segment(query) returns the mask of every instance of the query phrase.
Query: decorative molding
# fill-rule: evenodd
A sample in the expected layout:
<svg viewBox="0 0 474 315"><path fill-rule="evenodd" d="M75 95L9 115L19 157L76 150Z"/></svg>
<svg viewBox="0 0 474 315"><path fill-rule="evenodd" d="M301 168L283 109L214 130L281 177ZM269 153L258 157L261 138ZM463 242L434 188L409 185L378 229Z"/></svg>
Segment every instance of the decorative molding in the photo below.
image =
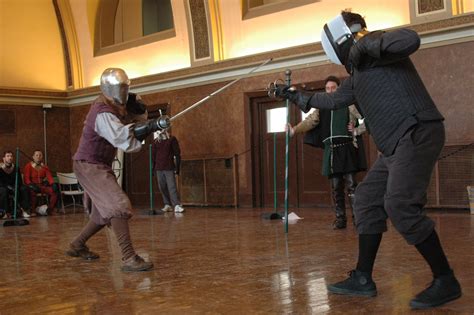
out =
<svg viewBox="0 0 474 315"><path fill-rule="evenodd" d="M58 19L60 18L62 22L61 28L65 29L61 33L64 37L66 41L67 47L65 48L68 54L68 64L69 62L68 71L70 72L71 80L70 85L68 82L68 90L71 90L84 87L83 78L83 72L81 56L73 14L68 0L55 0L59 13Z"/></svg>
<svg viewBox="0 0 474 315"><path fill-rule="evenodd" d="M465 26L468 27L470 24L471 28L474 24L474 13L468 13L445 19L428 22L426 23L413 25L403 26L412 29L416 31L421 34L429 32L435 33L453 29ZM401 28L397 27L395 28Z"/></svg>
<svg viewBox="0 0 474 315"><path fill-rule="evenodd" d="M69 47L65 29L60 9L58 4L58 0L52 0L53 4L58 23L59 27L60 35L61 37L63 50L65 66L66 70L66 75L67 89L71 89L74 87L73 82L70 56L68 47Z"/></svg>
<svg viewBox="0 0 474 315"><path fill-rule="evenodd" d="M244 20L262 16L282 11L309 4L319 2L322 0L286 0L273 3L263 4L265 1L261 1L262 5L256 5L252 6L251 3L256 1L248 0L242 0L242 19Z"/></svg>
<svg viewBox="0 0 474 315"><path fill-rule="evenodd" d="M196 60L207 59L211 58L210 45L210 40L207 14L206 5L203 0L190 0L188 1L192 19L193 23L194 55Z"/></svg>
<svg viewBox="0 0 474 315"><path fill-rule="evenodd" d="M411 24L424 23L431 21L449 18L452 17L452 7L451 0L410 0L410 16Z"/></svg>
<svg viewBox="0 0 474 315"><path fill-rule="evenodd" d="M63 98L68 96L68 92L60 91L56 91L29 89L21 88L23 89L15 88L1 88L0 86L0 95L3 96L16 96L16 95L29 97L27 96L36 97L54 97Z"/></svg>
<svg viewBox="0 0 474 315"><path fill-rule="evenodd" d="M209 64L214 62L213 41L211 40L212 36L211 32L212 28L210 21L209 7L207 1L203 0L185 0L185 6L187 18L189 44L191 53L191 63L192 67L205 64Z"/></svg>

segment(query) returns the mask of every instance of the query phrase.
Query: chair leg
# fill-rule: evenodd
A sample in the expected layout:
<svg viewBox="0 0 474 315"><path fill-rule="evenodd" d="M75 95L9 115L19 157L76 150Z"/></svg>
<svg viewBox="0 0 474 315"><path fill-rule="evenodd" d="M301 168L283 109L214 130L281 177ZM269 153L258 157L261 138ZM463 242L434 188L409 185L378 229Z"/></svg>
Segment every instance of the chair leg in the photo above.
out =
<svg viewBox="0 0 474 315"><path fill-rule="evenodd" d="M74 195L71 195L73 202L73 214L75 214L75 210L76 208L75 203L75 199Z"/></svg>
<svg viewBox="0 0 474 315"><path fill-rule="evenodd" d="M65 214L65 210L63 196L62 192L60 192L61 202L62 209L62 213Z"/></svg>

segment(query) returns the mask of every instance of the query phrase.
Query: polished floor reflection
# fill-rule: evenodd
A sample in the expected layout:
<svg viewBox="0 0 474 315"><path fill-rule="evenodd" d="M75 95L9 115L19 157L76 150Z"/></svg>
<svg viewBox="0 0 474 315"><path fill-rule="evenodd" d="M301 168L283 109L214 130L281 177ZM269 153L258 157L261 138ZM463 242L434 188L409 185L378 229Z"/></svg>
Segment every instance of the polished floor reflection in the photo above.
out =
<svg viewBox="0 0 474 315"><path fill-rule="evenodd" d="M73 236L80 230L87 220L82 214L32 218L29 226L0 228L0 314L259 314L409 314L408 300L431 281L429 269L413 247L407 245L392 227L384 236L375 267L374 278L378 287L378 296L374 298L362 298L328 295L325 284L343 279L354 266L357 255L357 239L352 225L342 231L331 230L332 215L329 209L301 209L295 210L303 219L289 226L288 237L284 232L284 226L281 222L261 220L262 209L189 208L182 215L150 216L139 210L131 221L132 235L137 252L155 263L155 269L149 272L125 274L120 271L120 253L111 230L105 229L87 244L102 257L98 261L88 262L64 256L64 252ZM463 213L434 212L430 214L435 221L446 252L463 288L463 298L433 310L412 312L418 314L474 314L474 215Z"/></svg>

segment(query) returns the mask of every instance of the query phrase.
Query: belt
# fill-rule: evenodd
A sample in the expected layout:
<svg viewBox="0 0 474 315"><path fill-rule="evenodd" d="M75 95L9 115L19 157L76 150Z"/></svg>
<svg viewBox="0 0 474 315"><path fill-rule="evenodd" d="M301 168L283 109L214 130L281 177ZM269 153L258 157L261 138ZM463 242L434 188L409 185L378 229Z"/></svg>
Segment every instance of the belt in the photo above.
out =
<svg viewBox="0 0 474 315"><path fill-rule="evenodd" d="M349 141L351 142L347 142L338 144L331 144L328 146L332 149L339 147L345 146L345 145L349 144L353 144L353 141Z"/></svg>

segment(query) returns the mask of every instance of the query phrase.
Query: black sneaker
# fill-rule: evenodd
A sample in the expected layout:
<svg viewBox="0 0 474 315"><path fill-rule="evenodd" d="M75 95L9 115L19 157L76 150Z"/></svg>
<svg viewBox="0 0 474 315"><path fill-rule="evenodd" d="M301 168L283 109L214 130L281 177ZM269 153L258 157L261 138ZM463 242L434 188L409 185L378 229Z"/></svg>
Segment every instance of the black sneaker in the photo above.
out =
<svg viewBox="0 0 474 315"><path fill-rule="evenodd" d="M333 284L327 286L328 291L332 293L345 295L364 296L373 297L377 295L376 285L373 281L369 273L356 270L349 271L349 278L343 281Z"/></svg>
<svg viewBox="0 0 474 315"><path fill-rule="evenodd" d="M424 290L415 296L415 298L410 301L410 306L414 309L424 309L433 307L441 305L461 297L462 294L460 285L453 273L448 275L444 275L434 279L429 287Z"/></svg>
<svg viewBox="0 0 474 315"><path fill-rule="evenodd" d="M333 224L333 229L345 229L347 225L347 221L345 217L339 217L338 219L337 217Z"/></svg>

